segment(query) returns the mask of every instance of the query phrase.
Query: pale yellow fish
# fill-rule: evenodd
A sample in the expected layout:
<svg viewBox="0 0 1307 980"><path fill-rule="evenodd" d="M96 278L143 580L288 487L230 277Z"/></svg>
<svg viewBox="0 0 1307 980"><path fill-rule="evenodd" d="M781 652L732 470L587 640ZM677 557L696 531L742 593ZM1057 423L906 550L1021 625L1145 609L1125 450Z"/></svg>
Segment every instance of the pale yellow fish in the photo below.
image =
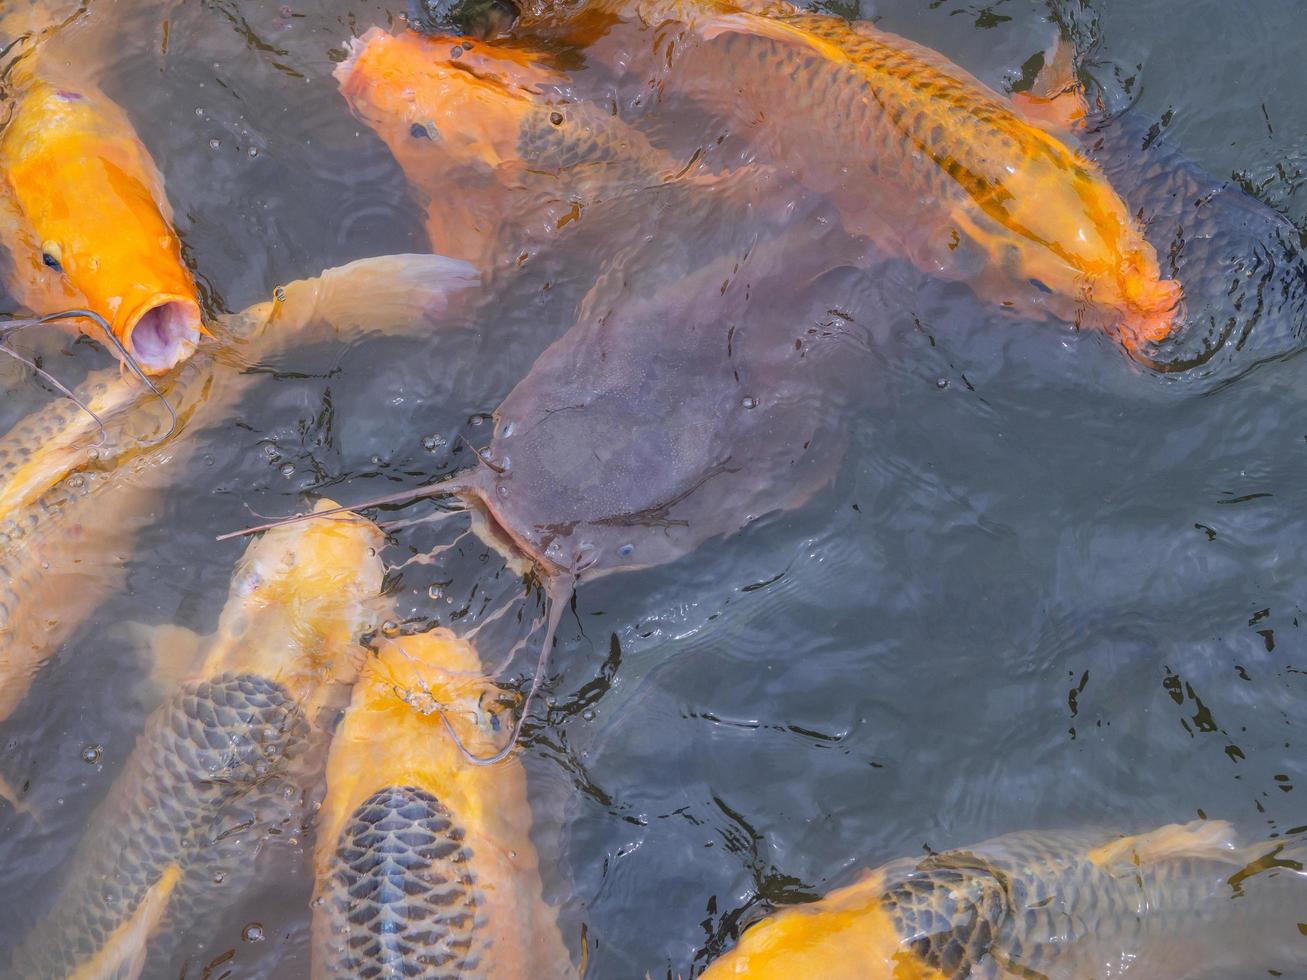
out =
<svg viewBox="0 0 1307 980"><path fill-rule="evenodd" d="M577 975L558 931L555 910L544 902L536 852L530 838L531 817L524 770L513 755L494 765L473 765L450 737L443 718L448 718L471 753L492 755L512 725L496 706L497 688L482 676L483 667L473 646L444 629L424 634L385 640L356 683L351 705L333 740L327 770L327 792L318 823L317 884L313 924L313 975L320 980L366 976L419 976L550 980Z"/></svg>

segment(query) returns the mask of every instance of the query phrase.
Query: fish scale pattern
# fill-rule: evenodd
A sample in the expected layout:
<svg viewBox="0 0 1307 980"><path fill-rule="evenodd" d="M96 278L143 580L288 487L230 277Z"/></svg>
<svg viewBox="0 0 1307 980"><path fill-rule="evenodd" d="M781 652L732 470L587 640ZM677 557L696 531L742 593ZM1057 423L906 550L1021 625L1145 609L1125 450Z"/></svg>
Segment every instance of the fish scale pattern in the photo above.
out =
<svg viewBox="0 0 1307 980"><path fill-rule="evenodd" d="M379 789L357 807L341 834L329 873L323 876L323 895L331 935L325 975L363 978L388 977L458 978L478 975L483 940L477 936L478 895L470 868L471 854L452 815L431 792L410 785Z"/></svg>
<svg viewBox="0 0 1307 980"><path fill-rule="evenodd" d="M1138 913L1139 883L1134 874L1100 868L1084 857L1103 837L1057 841L1035 833L972 851L950 851L932 855L894 875L880 898L906 948L950 980L974 980L1015 975L1040 980L1066 950L1096 935L1110 935L1123 951L1136 948L1143 926ZM1175 899L1177 910L1201 909L1201 869L1187 859L1177 859L1148 870L1149 879ZM1172 921L1167 912L1157 908L1154 913L1162 930L1180 925L1181 916Z"/></svg>
<svg viewBox="0 0 1307 980"><path fill-rule="evenodd" d="M773 72L803 81L840 122L840 133L858 132L870 153L863 160L871 177L891 181L898 193L909 190L948 204L969 197L981 204L991 204L996 218L1002 223L1003 171L995 161L1039 159L1060 170L1079 170L1075 155L1023 121L981 85L933 52L896 36L877 36L831 17L797 14L776 18L822 41L837 45L849 60L832 59L804 45L765 44L752 37L728 35L720 39L725 64L754 62L761 78ZM858 183L860 193L876 193L874 182ZM839 144L824 149L835 154Z"/></svg>
<svg viewBox="0 0 1307 980"><path fill-rule="evenodd" d="M254 805L256 797L285 798L283 778L307 745L308 727L301 710L282 687L268 679L248 674L228 674L185 685L151 716L110 795L96 811L88 831L69 865L71 871L54 906L16 952L10 975L28 978L67 977L92 960L116 931L126 923L170 866L178 866L182 874L173 898L188 906L183 917L192 920L204 910L201 896L207 892L215 903L229 901L235 882L228 877L218 886L210 866L213 847L232 844L230 812ZM157 936L149 949L152 961L167 955L168 942ZM246 859L243 874L253 878L258 868ZM243 837L244 842L259 831L251 826Z"/></svg>

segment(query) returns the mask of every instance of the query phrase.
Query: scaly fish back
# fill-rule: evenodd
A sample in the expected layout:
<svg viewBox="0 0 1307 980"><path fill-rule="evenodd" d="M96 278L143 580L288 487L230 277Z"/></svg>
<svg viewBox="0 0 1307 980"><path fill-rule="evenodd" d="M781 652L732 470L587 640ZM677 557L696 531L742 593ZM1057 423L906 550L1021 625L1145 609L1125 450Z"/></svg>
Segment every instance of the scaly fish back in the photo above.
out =
<svg viewBox="0 0 1307 980"><path fill-rule="evenodd" d="M469 866L471 855L464 845L465 833L435 796L417 786L400 786L380 788L354 810L340 837L320 890L321 911L331 922L323 960L316 968L319 975L333 978L415 976L453 980L476 975L485 940L476 929L478 897Z"/></svg>
<svg viewBox="0 0 1307 980"><path fill-rule="evenodd" d="M171 866L181 871L164 917L171 918L184 906L181 922L195 922L208 905L222 907L258 866L251 861L224 860L223 836L233 805L246 810L257 801L267 801L273 821L287 818L289 804L278 790L305 749L308 729L298 705L278 685L256 675L226 675L186 685L154 713L69 864L68 876L55 904L16 951L12 974L29 978L64 978L95 958L137 910ZM215 867L227 876L220 886L213 881ZM166 955L166 948L151 949L152 958ZM249 848L249 834L239 838L242 848Z"/></svg>

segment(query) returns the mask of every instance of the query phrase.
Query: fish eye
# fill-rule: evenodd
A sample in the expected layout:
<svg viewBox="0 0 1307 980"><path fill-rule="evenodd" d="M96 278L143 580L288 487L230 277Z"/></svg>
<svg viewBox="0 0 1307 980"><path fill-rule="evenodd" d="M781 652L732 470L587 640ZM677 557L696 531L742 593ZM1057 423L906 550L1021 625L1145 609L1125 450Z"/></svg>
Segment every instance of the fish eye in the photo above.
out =
<svg viewBox="0 0 1307 980"><path fill-rule="evenodd" d="M62 273L64 271L61 259L62 255L60 246L54 242L47 242L42 244L42 261L45 266L58 273Z"/></svg>
<svg viewBox="0 0 1307 980"><path fill-rule="evenodd" d="M622 558L630 557L634 553L635 547L631 542L620 546L617 552L618 556Z"/></svg>
<svg viewBox="0 0 1307 980"><path fill-rule="evenodd" d="M410 133L411 137L418 139L435 140L433 135L434 127L429 124L425 124L414 122L410 128Z"/></svg>

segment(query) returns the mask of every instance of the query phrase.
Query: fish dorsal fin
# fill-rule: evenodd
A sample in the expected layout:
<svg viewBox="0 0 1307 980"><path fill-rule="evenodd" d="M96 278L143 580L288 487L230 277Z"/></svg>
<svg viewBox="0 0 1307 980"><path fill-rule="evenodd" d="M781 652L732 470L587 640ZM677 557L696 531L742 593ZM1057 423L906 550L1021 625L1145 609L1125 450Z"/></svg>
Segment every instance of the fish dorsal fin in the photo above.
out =
<svg viewBox="0 0 1307 980"><path fill-rule="evenodd" d="M1203 859L1242 863L1243 859L1236 844L1234 828L1225 820L1195 820L1185 824L1170 824L1144 834L1124 837L1089 851L1088 859L1094 864L1101 867L1122 863L1140 866L1176 859Z"/></svg>
<svg viewBox="0 0 1307 980"><path fill-rule="evenodd" d="M1090 111L1085 91L1076 74L1075 47L1071 41L1060 37L1044 53L1044 63L1028 92L1013 93L1011 100L1014 107L1027 120L1058 135L1083 129Z"/></svg>
<svg viewBox="0 0 1307 980"><path fill-rule="evenodd" d="M740 34L766 38L780 43L807 46L827 60L843 63L851 60L845 50L840 46L800 27L778 20L742 11L725 13L717 13L695 19L694 30L699 36L708 41L725 34Z"/></svg>

